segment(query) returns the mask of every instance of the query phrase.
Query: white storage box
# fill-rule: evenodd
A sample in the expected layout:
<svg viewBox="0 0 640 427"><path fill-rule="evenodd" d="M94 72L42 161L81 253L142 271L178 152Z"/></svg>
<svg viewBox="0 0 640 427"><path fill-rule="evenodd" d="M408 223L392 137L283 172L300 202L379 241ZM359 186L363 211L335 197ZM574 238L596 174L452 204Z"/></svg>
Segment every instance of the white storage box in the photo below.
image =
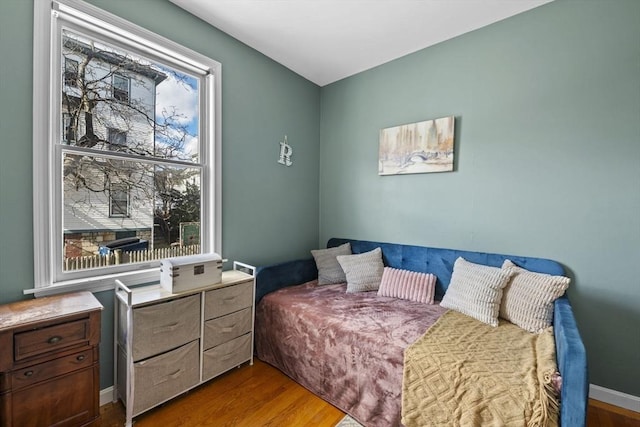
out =
<svg viewBox="0 0 640 427"><path fill-rule="evenodd" d="M210 285L221 283L222 263L222 259L218 254L212 253L163 259L161 262L161 272L160 283L163 288L172 293L177 293L199 288Z"/></svg>

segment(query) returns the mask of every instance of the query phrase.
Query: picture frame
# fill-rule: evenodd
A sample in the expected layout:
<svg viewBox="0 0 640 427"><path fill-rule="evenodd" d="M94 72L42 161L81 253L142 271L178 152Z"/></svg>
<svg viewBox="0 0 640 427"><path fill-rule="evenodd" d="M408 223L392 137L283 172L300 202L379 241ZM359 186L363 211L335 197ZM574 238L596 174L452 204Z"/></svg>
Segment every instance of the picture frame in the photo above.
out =
<svg viewBox="0 0 640 427"><path fill-rule="evenodd" d="M446 172L453 171L454 159L454 144L455 116L448 116L440 118L391 127L380 130L379 154L379 175L389 175Z"/></svg>

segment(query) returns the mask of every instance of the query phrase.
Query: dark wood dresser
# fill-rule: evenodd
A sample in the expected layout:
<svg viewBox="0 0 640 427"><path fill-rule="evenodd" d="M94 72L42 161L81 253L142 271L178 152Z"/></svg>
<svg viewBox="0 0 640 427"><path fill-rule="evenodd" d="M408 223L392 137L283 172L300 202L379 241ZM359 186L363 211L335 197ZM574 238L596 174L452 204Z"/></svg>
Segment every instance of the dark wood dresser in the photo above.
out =
<svg viewBox="0 0 640 427"><path fill-rule="evenodd" d="M101 312L102 306L90 292L80 292L16 302L0 306L0 427L81 426L99 425L99 351Z"/></svg>

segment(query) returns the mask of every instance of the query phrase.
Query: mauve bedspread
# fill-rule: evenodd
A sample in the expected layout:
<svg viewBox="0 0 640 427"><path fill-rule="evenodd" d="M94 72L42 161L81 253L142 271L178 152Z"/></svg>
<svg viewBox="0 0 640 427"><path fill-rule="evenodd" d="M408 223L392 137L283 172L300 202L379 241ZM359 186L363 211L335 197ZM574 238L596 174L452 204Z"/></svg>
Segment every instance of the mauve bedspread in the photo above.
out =
<svg viewBox="0 0 640 427"><path fill-rule="evenodd" d="M256 350L258 358L278 368L297 382L350 415L366 426L398 426L400 422L404 349L422 335L446 310L437 304L431 305L393 298L378 297L376 292L346 293L346 284L318 286L316 280L305 284L286 288L266 295L256 307Z"/></svg>

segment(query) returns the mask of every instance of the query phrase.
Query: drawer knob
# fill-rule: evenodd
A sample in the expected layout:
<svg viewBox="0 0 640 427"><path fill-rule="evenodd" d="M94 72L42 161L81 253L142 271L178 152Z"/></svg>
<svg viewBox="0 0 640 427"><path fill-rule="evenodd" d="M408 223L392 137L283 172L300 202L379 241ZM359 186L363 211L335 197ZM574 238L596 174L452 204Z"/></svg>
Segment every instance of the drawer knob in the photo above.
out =
<svg viewBox="0 0 640 427"><path fill-rule="evenodd" d="M86 356L83 354L78 356L77 356L76 360L78 361L82 361L84 360Z"/></svg>
<svg viewBox="0 0 640 427"><path fill-rule="evenodd" d="M52 336L47 342L50 344L56 344L62 340L62 337L58 336Z"/></svg>
<svg viewBox="0 0 640 427"><path fill-rule="evenodd" d="M29 377L31 377L34 373L34 371L30 370L28 372L27 370L24 374L24 376Z"/></svg>

